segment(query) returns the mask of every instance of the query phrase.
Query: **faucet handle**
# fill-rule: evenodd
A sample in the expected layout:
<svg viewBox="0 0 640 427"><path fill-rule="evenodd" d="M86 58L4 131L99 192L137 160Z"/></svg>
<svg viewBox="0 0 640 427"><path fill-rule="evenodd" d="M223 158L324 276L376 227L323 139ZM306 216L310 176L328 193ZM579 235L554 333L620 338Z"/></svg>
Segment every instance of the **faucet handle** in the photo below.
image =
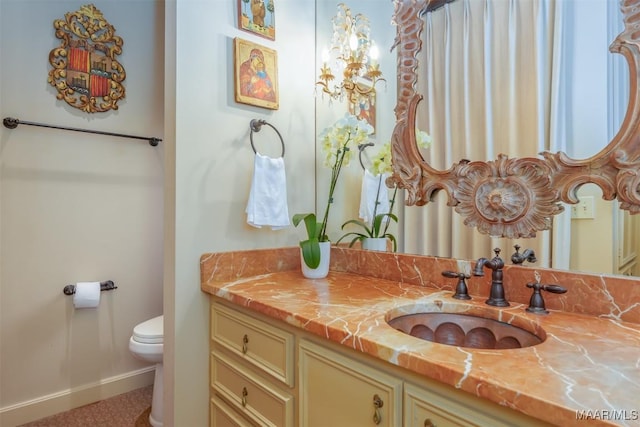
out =
<svg viewBox="0 0 640 427"><path fill-rule="evenodd" d="M455 278L459 278L453 298L458 299L465 300L469 300L472 298L468 294L467 286L465 280L470 278L470 275L463 272L455 272L446 270L441 273L444 277Z"/></svg>
<svg viewBox="0 0 640 427"><path fill-rule="evenodd" d="M529 307L525 311L537 314L547 314L549 313L545 306L544 300L541 293L542 290L553 293L561 294L567 292L567 289L559 285L552 284L546 285L542 284L538 282L525 284L527 287L533 289L533 293L530 299Z"/></svg>
<svg viewBox="0 0 640 427"><path fill-rule="evenodd" d="M567 289L559 285L556 285L552 284L550 285L543 285L542 289L549 292L559 294L566 293Z"/></svg>

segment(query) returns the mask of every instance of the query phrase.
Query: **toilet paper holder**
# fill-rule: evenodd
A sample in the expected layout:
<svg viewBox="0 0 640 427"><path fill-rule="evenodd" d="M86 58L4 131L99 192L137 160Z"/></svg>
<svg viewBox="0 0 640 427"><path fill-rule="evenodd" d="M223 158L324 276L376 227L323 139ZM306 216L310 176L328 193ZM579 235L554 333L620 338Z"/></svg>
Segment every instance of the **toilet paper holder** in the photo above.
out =
<svg viewBox="0 0 640 427"><path fill-rule="evenodd" d="M100 282L100 290L102 291L106 291L110 290L117 289L117 286L115 286L114 282L110 280ZM75 294L76 289L76 285L71 284L64 287L63 292L66 295L71 295Z"/></svg>

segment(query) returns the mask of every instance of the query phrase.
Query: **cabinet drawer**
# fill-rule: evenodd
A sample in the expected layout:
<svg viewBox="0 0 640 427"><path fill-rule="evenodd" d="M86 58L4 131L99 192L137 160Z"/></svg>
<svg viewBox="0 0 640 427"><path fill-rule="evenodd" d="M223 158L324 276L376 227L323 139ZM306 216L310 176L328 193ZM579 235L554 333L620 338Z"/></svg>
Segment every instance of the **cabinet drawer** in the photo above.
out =
<svg viewBox="0 0 640 427"><path fill-rule="evenodd" d="M232 359L214 351L211 356L211 384L215 392L242 414L262 426L271 426L278 427L293 426L294 400L291 395L281 390L259 377L250 373L236 364Z"/></svg>
<svg viewBox="0 0 640 427"><path fill-rule="evenodd" d="M476 409L461 405L437 393L417 387L412 384L406 383L404 389L405 422L407 427L438 427L442 426L461 427L504 427L516 425L522 425L517 422L513 424L489 415Z"/></svg>
<svg viewBox="0 0 640 427"><path fill-rule="evenodd" d="M210 406L210 427L252 427L252 425L238 414L223 401L218 397L214 395L211 399Z"/></svg>
<svg viewBox="0 0 640 427"><path fill-rule="evenodd" d="M211 326L212 340L249 363L291 387L294 385L293 367L294 339L292 334L264 323L249 316L228 309L218 304L212 304Z"/></svg>
<svg viewBox="0 0 640 427"><path fill-rule="evenodd" d="M316 426L321 427L363 427L402 426L402 381L385 373L325 348L303 340L300 344L299 364L300 392L299 409L301 426L306 427Z"/></svg>

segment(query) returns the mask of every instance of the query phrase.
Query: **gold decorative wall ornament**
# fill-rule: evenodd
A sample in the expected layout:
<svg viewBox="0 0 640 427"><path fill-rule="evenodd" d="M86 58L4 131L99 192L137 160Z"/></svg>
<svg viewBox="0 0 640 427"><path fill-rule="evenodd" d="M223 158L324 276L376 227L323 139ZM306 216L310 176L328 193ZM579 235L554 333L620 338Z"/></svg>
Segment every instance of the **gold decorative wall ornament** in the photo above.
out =
<svg viewBox="0 0 640 427"><path fill-rule="evenodd" d="M82 6L78 11L65 13L65 19L54 20L55 36L62 41L60 46L50 51L49 61L53 68L49 71L48 82L58 90L57 99L63 100L71 106L89 113L118 110L117 102L125 97L125 89L122 84L126 76L125 70L115 57L122 53L123 39L115 35L115 28L105 20L102 13L92 4Z"/></svg>
<svg viewBox="0 0 640 427"><path fill-rule="evenodd" d="M628 108L621 128L605 148L595 155L586 159L573 159L562 152L541 152L539 158L509 158L501 153L496 160L487 162L462 160L446 170L435 169L424 160L416 145L416 109L423 96L416 91L418 63L416 55L422 49L420 36L424 23L423 14L453 0L395 0L394 21L398 28L394 48L398 47L398 95L396 107L396 123L392 136L392 161L394 172L387 182L389 187L397 186L406 190L406 204L420 206L432 201L438 191L443 190L447 193L449 205L465 218L465 224L476 228L482 233L497 237L519 238L534 237L537 231L550 229L553 216L565 210L561 203L578 204L577 191L582 184L595 183L601 188L605 200L618 200L621 208L633 214L640 214L640 96L638 72L640 68L640 34L637 30L640 20L640 0L619 0L624 20L624 30L610 46L610 51L621 54L626 58L631 76Z"/></svg>

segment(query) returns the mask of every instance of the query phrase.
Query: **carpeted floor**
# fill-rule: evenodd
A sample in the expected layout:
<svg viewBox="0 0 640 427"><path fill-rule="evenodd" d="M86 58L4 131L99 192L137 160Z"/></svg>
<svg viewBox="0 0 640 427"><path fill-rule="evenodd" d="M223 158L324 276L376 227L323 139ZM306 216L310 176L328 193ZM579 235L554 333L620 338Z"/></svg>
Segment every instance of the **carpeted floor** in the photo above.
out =
<svg viewBox="0 0 640 427"><path fill-rule="evenodd" d="M152 385L126 393L65 412L22 425L21 427L137 427L150 427L148 419L152 396Z"/></svg>

